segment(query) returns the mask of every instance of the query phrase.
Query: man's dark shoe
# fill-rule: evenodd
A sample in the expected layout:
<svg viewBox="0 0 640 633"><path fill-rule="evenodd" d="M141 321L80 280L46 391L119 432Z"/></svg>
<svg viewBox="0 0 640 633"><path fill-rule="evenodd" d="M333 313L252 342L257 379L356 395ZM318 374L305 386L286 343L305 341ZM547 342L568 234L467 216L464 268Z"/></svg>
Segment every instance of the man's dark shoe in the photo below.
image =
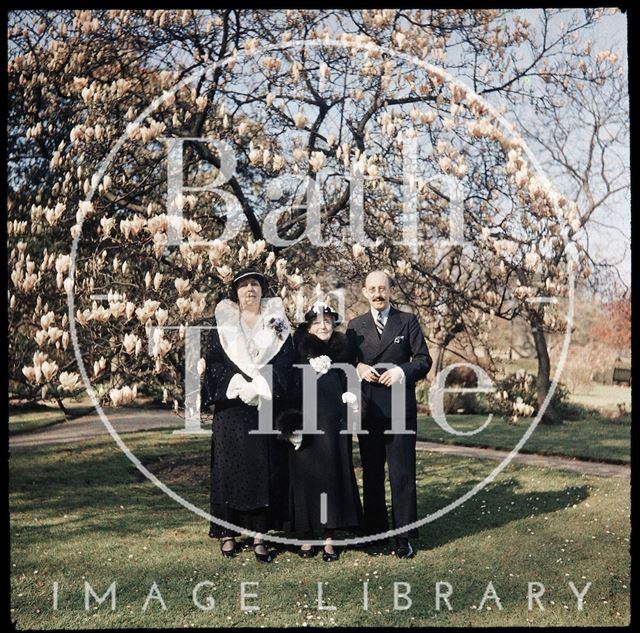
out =
<svg viewBox="0 0 640 633"><path fill-rule="evenodd" d="M396 556L401 559L409 559L414 557L415 552L407 538L400 538L396 540Z"/></svg>

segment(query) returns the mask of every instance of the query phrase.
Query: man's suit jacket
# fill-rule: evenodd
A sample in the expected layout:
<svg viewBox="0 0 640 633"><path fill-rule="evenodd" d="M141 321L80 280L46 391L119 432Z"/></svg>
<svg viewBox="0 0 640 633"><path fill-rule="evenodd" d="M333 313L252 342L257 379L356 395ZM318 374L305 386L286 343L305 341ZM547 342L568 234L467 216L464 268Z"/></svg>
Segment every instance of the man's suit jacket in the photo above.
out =
<svg viewBox="0 0 640 633"><path fill-rule="evenodd" d="M404 379L406 419L416 418L417 412L415 390L415 383L426 376L432 365L432 361L422 331L415 315L403 312L391 307L383 333L379 336L370 310L350 321L347 328L346 334L357 353L357 361L373 366L382 374L385 369L376 366L381 363L392 363L400 367L406 375ZM363 380L362 385L363 419L391 419L391 388Z"/></svg>

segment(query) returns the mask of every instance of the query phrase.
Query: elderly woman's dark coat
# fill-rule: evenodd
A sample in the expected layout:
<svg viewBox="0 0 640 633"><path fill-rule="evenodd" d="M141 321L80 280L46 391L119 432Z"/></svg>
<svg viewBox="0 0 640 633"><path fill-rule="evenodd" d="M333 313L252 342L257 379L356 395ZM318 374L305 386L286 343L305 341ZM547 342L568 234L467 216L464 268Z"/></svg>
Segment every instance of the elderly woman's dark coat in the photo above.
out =
<svg viewBox="0 0 640 633"><path fill-rule="evenodd" d="M240 398L227 398L227 389L233 376L240 373L248 382L252 380L241 357L235 358L240 366L230 358L228 353L231 349L242 350L243 336L239 328L239 322L227 318L226 326L231 330L225 335L214 328L208 335L205 353L206 368L201 395L202 407L214 406L211 452L210 510L212 516L256 532L265 532L271 529L280 529L288 517L287 496L288 482L286 445L276 440L274 435L250 434L250 430L258 430L258 408L244 403ZM288 326L274 356L265 360L272 369L272 402L274 419L287 405L295 354ZM236 534L232 530L211 522L209 535L219 537ZM215 325L220 326L219 312L217 308ZM238 326L238 331L234 333L233 326ZM264 367L259 373L265 374Z"/></svg>
<svg viewBox="0 0 640 633"><path fill-rule="evenodd" d="M323 435L304 435L300 448L289 452L290 491L289 498L290 529L295 532L321 534L324 529L357 529L362 522L362 509L352 459L352 435L339 433L347 428L347 407L342 401L342 395L346 390L346 377L342 369L332 368L325 374L319 374L317 381L317 428L322 431ZM335 363L353 364L355 355L344 335L335 331L326 343L308 332L305 325L296 332L294 342L298 355L298 363L309 364L309 359L325 355ZM326 493L326 523L321 521L321 493ZM296 371L297 392L301 392L301 369ZM298 402L298 411L302 410L302 403Z"/></svg>

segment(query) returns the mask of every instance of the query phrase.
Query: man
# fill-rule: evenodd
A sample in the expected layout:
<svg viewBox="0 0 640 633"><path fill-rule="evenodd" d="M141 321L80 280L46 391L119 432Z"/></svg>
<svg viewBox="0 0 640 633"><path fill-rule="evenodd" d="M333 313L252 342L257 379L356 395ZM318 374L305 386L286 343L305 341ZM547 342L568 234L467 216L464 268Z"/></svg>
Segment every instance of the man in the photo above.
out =
<svg viewBox="0 0 640 633"><path fill-rule="evenodd" d="M369 433L358 435L363 472L364 520L366 534L373 534L388 531L388 519L385 498L385 460L388 465L392 502L392 523L394 529L417 521L415 460L417 416L415 383L427 375L432 363L422 331L415 315L399 311L390 305L392 290L390 277L382 271L372 271L366 278L363 293L370 305L370 311L349 321L346 334L357 352L357 371L362 383L363 423L362 428ZM385 434L384 430L391 430L392 416L392 386L398 382L404 387L405 395L404 426L409 434ZM396 536L396 555L400 558L412 558L415 553L408 539L417 537L418 531L414 528ZM394 365L388 368L379 367L384 363Z"/></svg>

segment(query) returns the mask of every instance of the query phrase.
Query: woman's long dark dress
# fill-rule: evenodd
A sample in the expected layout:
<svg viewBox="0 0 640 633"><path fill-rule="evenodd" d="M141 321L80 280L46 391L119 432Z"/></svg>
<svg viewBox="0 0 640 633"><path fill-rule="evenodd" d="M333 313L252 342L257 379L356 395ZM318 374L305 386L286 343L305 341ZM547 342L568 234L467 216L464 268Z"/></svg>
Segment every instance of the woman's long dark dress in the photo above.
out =
<svg viewBox="0 0 640 633"><path fill-rule="evenodd" d="M229 359L223 348L217 331L213 329L208 336L205 357L206 367L201 398L203 407L215 405L212 429L210 497L210 512L212 516L246 529L262 533L282 528L288 514L287 501L288 476L286 445L276 440L274 435L248 434L258 428L258 409L243 402L240 398L227 399L226 393L229 382L234 375L240 373L250 382L251 378ZM273 370L272 401L274 418L285 405L289 385L292 379L292 365L295 361L295 352L289 335L279 351L269 362ZM235 531L211 522L209 535L213 537L236 535Z"/></svg>
<svg viewBox="0 0 640 633"><path fill-rule="evenodd" d="M340 434L340 430L347 429L347 407L342 401L342 395L346 390L346 376L342 370L330 369L327 373L318 375L317 386L317 426L323 435L304 435L300 449L289 451L290 494L289 499L290 531L321 534L323 530L340 529L356 529L362 522L362 509L352 461L352 434ZM333 362L352 363L355 355L351 353L346 336L335 331L326 343L302 329L296 333L295 342L298 353L298 363L308 363L310 358L325 355L329 356ZM326 493L326 523L321 522L321 493ZM297 385L301 384L301 370L297 370Z"/></svg>

